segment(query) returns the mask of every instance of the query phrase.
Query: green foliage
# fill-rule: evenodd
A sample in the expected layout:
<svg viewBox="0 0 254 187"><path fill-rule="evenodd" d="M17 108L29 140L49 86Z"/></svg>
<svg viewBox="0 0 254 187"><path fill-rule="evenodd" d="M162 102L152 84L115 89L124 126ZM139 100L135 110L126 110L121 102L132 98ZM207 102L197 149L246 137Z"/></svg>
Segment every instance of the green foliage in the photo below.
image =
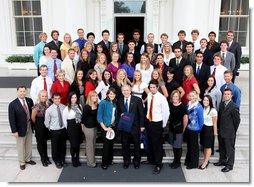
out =
<svg viewBox="0 0 254 187"><path fill-rule="evenodd" d="M27 56L15 55L11 55L13 56L10 56L6 58L6 62L11 62L9 63L18 62L23 63L34 62L33 59L33 57L31 55Z"/></svg>
<svg viewBox="0 0 254 187"><path fill-rule="evenodd" d="M249 57L241 57L240 63L243 64L249 64Z"/></svg>

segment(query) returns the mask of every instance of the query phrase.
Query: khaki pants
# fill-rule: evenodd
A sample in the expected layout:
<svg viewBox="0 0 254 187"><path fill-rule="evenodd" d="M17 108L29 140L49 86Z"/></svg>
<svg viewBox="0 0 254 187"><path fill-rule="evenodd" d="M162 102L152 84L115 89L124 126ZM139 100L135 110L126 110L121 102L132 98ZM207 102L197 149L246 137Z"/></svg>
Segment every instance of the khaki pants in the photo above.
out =
<svg viewBox="0 0 254 187"><path fill-rule="evenodd" d="M32 132L31 125L30 121L27 125L27 132L25 136L23 137L17 137L16 140L17 149L18 153L18 157L20 165L25 165L25 162L27 162L31 160L32 154Z"/></svg>
<svg viewBox="0 0 254 187"><path fill-rule="evenodd" d="M96 165L95 156L96 137L97 133L97 129L96 127L94 128L86 128L84 125L83 127L83 131L85 135L86 143L86 148L87 164L88 166L93 167Z"/></svg>

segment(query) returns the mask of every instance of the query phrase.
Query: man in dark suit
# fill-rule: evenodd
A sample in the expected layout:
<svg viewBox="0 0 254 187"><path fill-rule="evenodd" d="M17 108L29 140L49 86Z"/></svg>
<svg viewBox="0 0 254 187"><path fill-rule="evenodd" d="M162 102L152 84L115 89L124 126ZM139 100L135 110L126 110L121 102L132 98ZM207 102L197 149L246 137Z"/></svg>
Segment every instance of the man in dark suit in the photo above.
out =
<svg viewBox="0 0 254 187"><path fill-rule="evenodd" d="M175 58L172 58L169 63L169 67L172 67L174 69L175 73L174 79L181 85L182 85L183 75L183 70L186 65L190 65L191 64L187 62L182 56L182 51L180 47L176 47L174 50Z"/></svg>
<svg viewBox="0 0 254 187"><path fill-rule="evenodd" d="M194 65L195 63L196 54L195 53L193 50L194 48L194 44L191 42L187 42L186 45L186 52L182 55L185 60L186 58L186 60L189 64Z"/></svg>
<svg viewBox="0 0 254 187"><path fill-rule="evenodd" d="M135 43L135 52L136 50L139 54L140 53L141 47L146 43L140 39L141 35L141 31L138 29L134 29L133 32L133 39Z"/></svg>
<svg viewBox="0 0 254 187"><path fill-rule="evenodd" d="M131 163L130 148L130 142L133 141L134 149L134 157L133 161L134 167L135 169L139 169L141 157L140 152L140 131L144 131L144 118L145 120L143 104L141 99L135 96L131 96L131 87L128 85L123 85L121 89L124 97L121 98L118 103L118 114L121 115L125 112L133 113L135 114L134 119L134 123L133 121L131 132L125 132L123 131L121 132L122 136L122 141L123 155L124 163L123 167L126 169L128 168L130 163Z"/></svg>
<svg viewBox="0 0 254 187"><path fill-rule="evenodd" d="M203 54L203 62L208 65L211 66L213 65L213 55L211 51L207 48L207 39L203 38L200 41L200 47L201 45L200 49L195 51L195 53L200 52L204 53Z"/></svg>
<svg viewBox="0 0 254 187"><path fill-rule="evenodd" d="M141 55L140 56L139 50L138 52L135 48L135 41L134 40L130 40L128 43L128 50L125 54L126 57L127 52L130 52L134 55L134 59L135 65L139 63L140 63L140 59Z"/></svg>
<svg viewBox="0 0 254 187"><path fill-rule="evenodd" d="M118 47L120 54L120 60L122 64L125 62L126 54L128 51L128 46L124 43L124 39L125 35L122 33L118 33L117 35L117 39Z"/></svg>
<svg viewBox="0 0 254 187"><path fill-rule="evenodd" d="M196 62L193 66L194 75L198 82L198 83L200 90L200 98L203 99L204 94L207 87L207 82L208 78L210 75L210 67L207 65L203 63L203 54L202 52L198 52L196 55Z"/></svg>
<svg viewBox="0 0 254 187"><path fill-rule="evenodd" d="M238 106L232 101L232 95L233 97L232 90L228 88L224 90L223 95L223 102L220 103L218 115L218 135L220 155L219 158L219 162L213 164L216 166L226 166L220 171L224 172L228 172L233 169L234 162L235 158L235 147L236 133L240 123L240 115Z"/></svg>
<svg viewBox="0 0 254 187"><path fill-rule="evenodd" d="M111 42L109 41L110 33L108 30L103 30L102 33L102 39L103 37L102 41L101 41L96 45L101 44L103 47L103 51L107 52L106 53L106 54L110 54L109 53Z"/></svg>
<svg viewBox="0 0 254 187"><path fill-rule="evenodd" d="M62 44L62 42L58 40L59 36L59 32L56 30L52 30L51 33L52 41L46 44L46 45L50 47L50 49L56 49L58 54L57 57L58 59L62 60L64 59L61 59L61 55L60 48Z"/></svg>
<svg viewBox="0 0 254 187"><path fill-rule="evenodd" d="M216 35L217 34L213 31L210 31L208 35L209 41L207 45L208 49L211 51L212 55L220 51L220 45L219 43L215 41Z"/></svg>
<svg viewBox="0 0 254 187"><path fill-rule="evenodd" d="M174 43L172 48L173 50L177 47L180 47L181 48L183 53L186 52L186 45L187 41L185 40L186 34L187 33L183 30L181 30L178 32L178 36L179 40L178 41Z"/></svg>
<svg viewBox="0 0 254 187"><path fill-rule="evenodd" d="M9 104L8 112L10 125L12 133L12 135L16 138L18 154L20 169L23 170L25 169L25 164L35 165L36 163L35 162L31 160L32 154L32 132L31 115L33 103L32 99L25 97L26 95L26 87L24 86L18 86L17 89L17 93L18 97Z"/></svg>
<svg viewBox="0 0 254 187"><path fill-rule="evenodd" d="M239 73L238 74L238 70L240 67L240 63L242 54L242 50L240 44L238 42L234 41L234 32L232 31L228 31L227 34L226 38L229 45L228 51L233 53L235 56L235 62L236 62L234 71L233 72L233 77L232 81L234 84L235 78Z"/></svg>

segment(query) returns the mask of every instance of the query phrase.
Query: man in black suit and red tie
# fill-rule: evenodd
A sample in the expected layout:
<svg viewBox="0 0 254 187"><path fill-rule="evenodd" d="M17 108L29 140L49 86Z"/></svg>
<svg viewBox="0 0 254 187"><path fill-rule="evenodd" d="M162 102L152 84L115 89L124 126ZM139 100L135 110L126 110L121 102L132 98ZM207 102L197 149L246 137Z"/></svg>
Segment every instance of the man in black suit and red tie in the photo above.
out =
<svg viewBox="0 0 254 187"><path fill-rule="evenodd" d="M124 163L123 167L126 169L128 168L130 163L131 163L130 148L130 142L132 141L134 145L134 156L133 160L134 168L137 169L139 168L140 164L141 157L140 152L140 131L144 131L144 118L145 120L143 104L142 100L138 97L134 96L131 95L131 87L128 85L123 85L121 89L124 97L121 98L118 103L118 113L120 116L125 112L133 113L134 115L134 120L132 125L131 132L127 132L121 131L122 137L121 135L122 141L123 155Z"/></svg>
<svg viewBox="0 0 254 187"><path fill-rule="evenodd" d="M18 86L17 89L17 93L18 97L9 104L8 111L10 125L12 133L12 134L16 139L18 155L20 167L21 171L25 169L25 164L35 165L36 163L35 162L31 160L32 154L32 132L31 115L33 103L32 99L25 97L27 88L24 86Z"/></svg>

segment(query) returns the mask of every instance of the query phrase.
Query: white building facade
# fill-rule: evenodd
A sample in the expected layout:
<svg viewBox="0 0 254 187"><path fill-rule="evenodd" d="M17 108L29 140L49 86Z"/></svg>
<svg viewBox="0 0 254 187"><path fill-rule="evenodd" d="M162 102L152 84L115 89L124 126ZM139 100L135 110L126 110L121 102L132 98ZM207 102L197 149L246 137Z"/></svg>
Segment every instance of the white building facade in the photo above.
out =
<svg viewBox="0 0 254 187"><path fill-rule="evenodd" d="M191 30L198 29L200 33L199 38L208 38L208 34L211 30L217 33L217 42L225 38L225 32L232 29L235 33L235 37L242 46L243 54L249 55L249 0L127 0L123 1L115 0L2 0L0 3L0 15L1 19L0 26L1 30L0 41L2 45L0 47L0 60L2 61L8 56L15 54L32 54L34 44L38 43L38 35L41 31L48 33L48 42L51 41L50 31L55 29L59 31L61 42L65 33L71 34L73 40L77 39L77 34L76 32L78 28L83 28L85 33L94 32L96 37L95 42L101 41L101 31L107 28L110 32L110 40L114 42L117 32L124 32L127 38L132 36L130 30L135 27L141 30L145 41L147 33L154 33L155 37L155 42L160 43L160 34L167 33L169 37L169 41L172 43L178 40L177 34L179 30L185 30L187 35L185 40L191 40Z"/></svg>

